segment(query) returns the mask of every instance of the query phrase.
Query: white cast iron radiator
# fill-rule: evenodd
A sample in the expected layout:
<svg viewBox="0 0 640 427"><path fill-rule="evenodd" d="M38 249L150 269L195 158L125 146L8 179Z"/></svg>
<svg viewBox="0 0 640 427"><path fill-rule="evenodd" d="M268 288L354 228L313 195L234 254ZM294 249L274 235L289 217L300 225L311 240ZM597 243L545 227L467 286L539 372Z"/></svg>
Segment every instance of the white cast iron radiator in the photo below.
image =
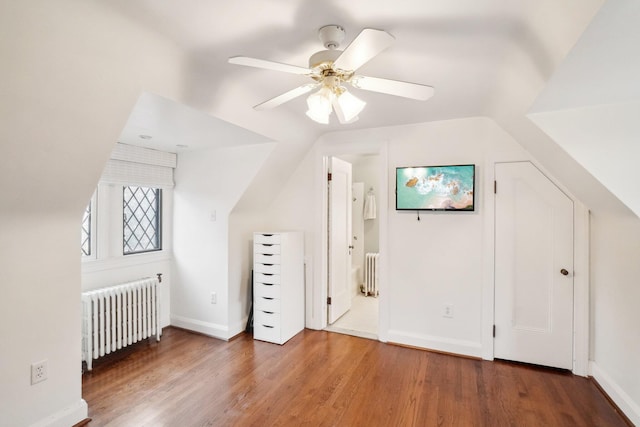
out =
<svg viewBox="0 0 640 427"><path fill-rule="evenodd" d="M378 288L379 266L379 253L367 253L365 258L364 291L365 295L378 296Z"/></svg>
<svg viewBox="0 0 640 427"><path fill-rule="evenodd" d="M92 370L92 360L100 357L156 334L156 341L160 340L162 331L160 325L160 293L159 280L155 278L146 278L132 282L82 293L83 315L82 352L82 360L86 362L88 371Z"/></svg>

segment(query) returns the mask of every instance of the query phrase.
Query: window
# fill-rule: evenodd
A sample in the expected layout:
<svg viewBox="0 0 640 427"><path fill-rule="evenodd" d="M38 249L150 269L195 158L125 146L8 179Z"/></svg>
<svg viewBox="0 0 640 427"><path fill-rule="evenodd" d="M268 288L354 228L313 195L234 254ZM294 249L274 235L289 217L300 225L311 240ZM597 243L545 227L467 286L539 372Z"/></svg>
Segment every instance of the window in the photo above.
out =
<svg viewBox="0 0 640 427"><path fill-rule="evenodd" d="M91 216L92 206L92 202L90 201L85 210L82 221L81 232L81 246L82 256L86 257L91 256L92 252L92 221Z"/></svg>
<svg viewBox="0 0 640 427"><path fill-rule="evenodd" d="M125 186L123 189L123 252L125 255L152 251L161 250L161 190L156 188Z"/></svg>

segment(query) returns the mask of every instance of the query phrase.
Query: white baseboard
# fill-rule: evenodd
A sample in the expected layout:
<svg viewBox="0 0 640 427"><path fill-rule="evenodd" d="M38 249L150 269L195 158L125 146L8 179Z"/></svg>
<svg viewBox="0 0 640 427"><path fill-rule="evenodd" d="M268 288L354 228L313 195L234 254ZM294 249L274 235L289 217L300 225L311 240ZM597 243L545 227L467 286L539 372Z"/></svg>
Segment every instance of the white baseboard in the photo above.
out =
<svg viewBox="0 0 640 427"><path fill-rule="evenodd" d="M607 373L598 366L596 362L590 360L589 365L590 375L595 379L613 401L634 425L640 426L640 407Z"/></svg>
<svg viewBox="0 0 640 427"><path fill-rule="evenodd" d="M179 316L173 315L171 317L171 325L196 332L216 338L224 340L229 340L229 329L227 326Z"/></svg>
<svg viewBox="0 0 640 427"><path fill-rule="evenodd" d="M77 423L84 420L88 417L88 407L86 401L81 398L78 402L59 411L31 425L30 427L67 427L72 426Z"/></svg>
<svg viewBox="0 0 640 427"><path fill-rule="evenodd" d="M229 327L229 339L230 339L239 334L245 331L248 319L248 317L240 321Z"/></svg>
<svg viewBox="0 0 640 427"><path fill-rule="evenodd" d="M387 342L405 345L454 354L465 356L482 358L482 345L478 342L459 340L441 337L416 334L413 334L395 330L389 330L387 338Z"/></svg>

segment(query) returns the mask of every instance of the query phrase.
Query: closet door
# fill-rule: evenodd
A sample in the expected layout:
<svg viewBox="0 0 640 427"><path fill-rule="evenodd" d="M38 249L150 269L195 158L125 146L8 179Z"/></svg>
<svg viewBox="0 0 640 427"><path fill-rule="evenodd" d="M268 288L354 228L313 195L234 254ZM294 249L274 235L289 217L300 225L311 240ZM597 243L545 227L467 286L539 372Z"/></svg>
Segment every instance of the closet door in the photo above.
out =
<svg viewBox="0 0 640 427"><path fill-rule="evenodd" d="M567 369L572 369L573 361L573 201L545 176L530 162L501 163L495 166L496 185L495 208L495 326L494 356L499 358Z"/></svg>

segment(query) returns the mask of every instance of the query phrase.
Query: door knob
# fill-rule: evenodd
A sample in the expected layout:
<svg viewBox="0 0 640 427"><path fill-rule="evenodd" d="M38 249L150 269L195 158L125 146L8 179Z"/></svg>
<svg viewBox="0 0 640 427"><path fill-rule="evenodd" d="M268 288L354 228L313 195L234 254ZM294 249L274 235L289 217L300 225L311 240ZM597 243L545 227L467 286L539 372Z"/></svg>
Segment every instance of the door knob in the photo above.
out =
<svg viewBox="0 0 640 427"><path fill-rule="evenodd" d="M562 275L566 276L570 273L565 269L564 268L560 270L560 272Z"/></svg>

